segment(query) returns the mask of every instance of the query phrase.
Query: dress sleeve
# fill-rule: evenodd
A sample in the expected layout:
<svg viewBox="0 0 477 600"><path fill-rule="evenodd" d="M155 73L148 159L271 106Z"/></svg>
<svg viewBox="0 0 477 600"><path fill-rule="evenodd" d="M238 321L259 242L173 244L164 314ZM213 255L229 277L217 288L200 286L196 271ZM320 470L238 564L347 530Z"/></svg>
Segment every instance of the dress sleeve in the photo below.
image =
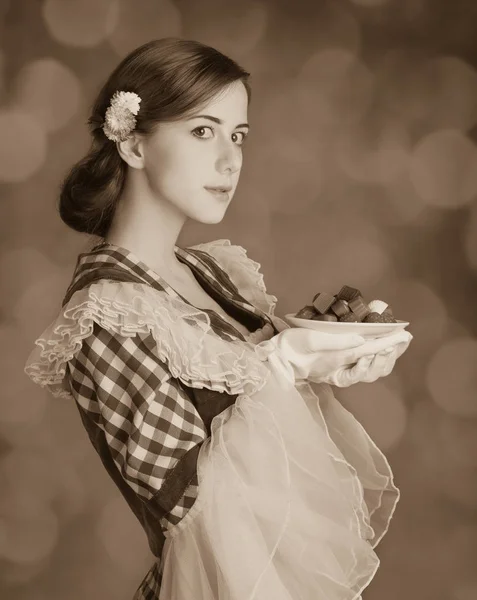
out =
<svg viewBox="0 0 477 600"><path fill-rule="evenodd" d="M123 478L132 489L147 502L160 492L167 477L175 466L185 455L208 437L205 425L181 382L172 376L165 362L161 361L154 352L155 344L150 335L122 336L95 324L92 334L83 340L81 349L69 363L71 393L78 404L103 431L113 459ZM194 504L198 489L197 472L195 467L194 475L177 504L161 518L161 526L166 529L180 521Z"/></svg>

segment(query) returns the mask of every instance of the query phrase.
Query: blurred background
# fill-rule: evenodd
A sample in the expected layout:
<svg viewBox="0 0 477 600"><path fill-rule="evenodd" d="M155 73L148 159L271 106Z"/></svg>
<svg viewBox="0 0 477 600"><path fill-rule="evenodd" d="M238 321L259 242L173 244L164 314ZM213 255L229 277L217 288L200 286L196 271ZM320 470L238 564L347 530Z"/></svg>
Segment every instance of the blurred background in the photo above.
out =
<svg viewBox="0 0 477 600"><path fill-rule="evenodd" d="M223 221L215 226L188 223L180 242L182 246L225 237L247 249L249 257L259 262L269 292L279 297L276 313L280 316L309 304L317 291L336 293L343 284L359 288L367 301L377 298L389 303L398 319L410 321L414 341L389 378L336 391L339 399L360 421L389 459L402 495L387 535L376 549L382 565L362 597L366 600L477 600L477 174L477 3L473 0L240 0L43 0L0 0L0 182L2 299L0 333L2 342L0 415L0 597L8 600L129 600L152 562L143 532L94 453L74 406L49 396L28 379L22 369L34 342L58 313L78 255L97 241L67 229L57 214L58 189L64 174L90 147L86 124L90 105L105 78L127 52L150 39L173 35L205 42L232 56L252 74L251 129L239 188Z"/></svg>

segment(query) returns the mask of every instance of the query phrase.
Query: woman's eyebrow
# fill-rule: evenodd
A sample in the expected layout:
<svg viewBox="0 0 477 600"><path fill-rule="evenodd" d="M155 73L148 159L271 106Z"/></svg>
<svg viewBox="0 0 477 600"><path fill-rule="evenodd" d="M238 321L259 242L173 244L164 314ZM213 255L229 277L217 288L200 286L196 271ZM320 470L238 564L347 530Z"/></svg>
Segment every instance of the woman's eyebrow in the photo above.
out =
<svg viewBox="0 0 477 600"><path fill-rule="evenodd" d="M200 118L204 118L212 121L221 125L224 124L222 120L216 117L208 115L195 115L190 117L186 120L190 120ZM247 127L245 128L250 128L249 124L247 123L237 124L236 128Z"/></svg>

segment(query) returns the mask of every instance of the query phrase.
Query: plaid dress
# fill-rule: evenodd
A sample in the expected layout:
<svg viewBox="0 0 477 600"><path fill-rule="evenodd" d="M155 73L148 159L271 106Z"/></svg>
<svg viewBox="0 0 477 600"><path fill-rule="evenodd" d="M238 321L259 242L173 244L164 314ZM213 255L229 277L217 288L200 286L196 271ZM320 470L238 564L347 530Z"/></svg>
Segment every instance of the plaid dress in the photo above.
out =
<svg viewBox="0 0 477 600"><path fill-rule="evenodd" d="M271 376L274 362L266 366L257 356L256 345L289 326L273 314L277 298L266 293L259 265L247 257L244 249L224 239L184 249L175 248L177 258L189 266L198 282L223 310L251 331L245 337L217 312L194 307L127 249L103 243L80 255L60 314L38 340L24 370L34 381L55 395L75 402L88 434L105 467L146 532L155 561L134 595L134 600L189 599L191 588L198 599L211 600L230 590L234 597L250 597L260 584L259 598L322 597L333 599L358 598L375 573L379 560L373 549L387 532L400 493L386 458L352 414L343 407L327 384L316 384L315 390L306 379L282 387L279 377ZM222 439L221 423L231 423ZM192 565L188 572L181 569L182 564ZM225 411L235 403L237 411ZM202 476L198 487L197 467Z"/></svg>
<svg viewBox="0 0 477 600"><path fill-rule="evenodd" d="M68 364L72 394L77 404L105 434L112 457L123 478L134 492L147 502L161 490L166 479L181 458L200 445L209 435L208 423L204 422L191 400L190 394L182 382L172 376L165 362L160 360L145 336L123 337L95 324L93 334L82 341L81 349ZM224 309L236 308L235 318L251 330L250 340L260 341L277 333L277 319L249 302L243 297L228 275L211 255L198 247L186 249L176 248L177 258L189 266L202 285ZM117 266L139 277L145 282L187 302L151 269L125 248L103 242L79 256L69 291L83 278L99 267ZM175 506L160 519L160 527L165 530L181 521L192 507L197 496L198 482L196 474ZM134 596L134 600L151 600L158 599L161 581L161 566L158 560L148 573ZM221 336L231 335L245 339L231 324L214 311L206 310L211 320L211 326ZM137 425L137 414L141 415L140 426ZM272 302L277 298L268 295Z"/></svg>

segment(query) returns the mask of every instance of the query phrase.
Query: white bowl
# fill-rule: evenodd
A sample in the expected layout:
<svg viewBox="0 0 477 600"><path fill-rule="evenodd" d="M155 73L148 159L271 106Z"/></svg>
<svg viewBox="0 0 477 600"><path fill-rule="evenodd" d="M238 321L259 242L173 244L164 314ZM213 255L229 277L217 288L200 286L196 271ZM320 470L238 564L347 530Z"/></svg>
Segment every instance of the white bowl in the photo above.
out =
<svg viewBox="0 0 477 600"><path fill-rule="evenodd" d="M296 327L301 327L310 329L325 333L338 334L342 333L351 334L356 334L366 338L375 338L384 336L395 333L407 327L410 322L398 321L395 323L373 323L355 322L323 321L299 318L295 317L293 313L289 313L283 317L290 324Z"/></svg>

